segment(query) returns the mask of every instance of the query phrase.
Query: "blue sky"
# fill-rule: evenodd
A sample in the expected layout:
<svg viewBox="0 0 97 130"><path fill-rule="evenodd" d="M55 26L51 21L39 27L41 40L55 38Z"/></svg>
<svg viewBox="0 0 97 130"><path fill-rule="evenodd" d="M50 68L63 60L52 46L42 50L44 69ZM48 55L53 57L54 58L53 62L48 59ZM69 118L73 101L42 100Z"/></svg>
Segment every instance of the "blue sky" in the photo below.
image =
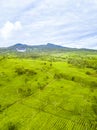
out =
<svg viewBox="0 0 97 130"><path fill-rule="evenodd" d="M4 46L9 46L18 43L22 43L32 45L44 44L48 43L52 43L69 47L86 48L90 48L97 49L97 0L1 0L0 3L0 47Z"/></svg>

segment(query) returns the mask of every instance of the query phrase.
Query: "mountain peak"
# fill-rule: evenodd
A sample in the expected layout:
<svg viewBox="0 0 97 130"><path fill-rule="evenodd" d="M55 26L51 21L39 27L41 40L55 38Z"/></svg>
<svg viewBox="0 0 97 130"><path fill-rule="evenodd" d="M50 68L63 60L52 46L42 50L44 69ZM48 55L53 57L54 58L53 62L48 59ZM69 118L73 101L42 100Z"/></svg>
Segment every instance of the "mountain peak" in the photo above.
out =
<svg viewBox="0 0 97 130"><path fill-rule="evenodd" d="M47 42L47 46L51 45L55 45L56 44L48 43Z"/></svg>
<svg viewBox="0 0 97 130"><path fill-rule="evenodd" d="M26 51L27 52L31 51L29 52L34 51L67 51L71 50L71 48L63 47L65 46L57 45L52 43L48 43L45 45L41 44L43 45L29 45L20 43L16 43L18 44L15 44L12 46L7 47L6 50L12 51L25 52Z"/></svg>
<svg viewBox="0 0 97 130"><path fill-rule="evenodd" d="M18 43L14 45L12 45L17 47L22 46L28 46L26 44Z"/></svg>
<svg viewBox="0 0 97 130"><path fill-rule="evenodd" d="M54 48L65 48L62 46L50 43L47 43L47 47Z"/></svg>
<svg viewBox="0 0 97 130"><path fill-rule="evenodd" d="M9 47L10 49L17 50L24 50L28 47L27 46L26 44L18 43L14 45Z"/></svg>

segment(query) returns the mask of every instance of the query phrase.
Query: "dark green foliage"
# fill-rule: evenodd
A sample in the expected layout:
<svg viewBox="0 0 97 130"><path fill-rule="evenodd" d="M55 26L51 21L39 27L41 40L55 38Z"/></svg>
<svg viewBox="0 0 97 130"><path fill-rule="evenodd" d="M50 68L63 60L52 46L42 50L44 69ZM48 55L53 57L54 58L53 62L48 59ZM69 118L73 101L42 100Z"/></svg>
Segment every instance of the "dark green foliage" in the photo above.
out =
<svg viewBox="0 0 97 130"><path fill-rule="evenodd" d="M55 73L54 78L57 79L63 79L61 78L65 79L69 79L69 78L66 74L62 73Z"/></svg>
<svg viewBox="0 0 97 130"><path fill-rule="evenodd" d="M25 97L30 96L32 94L32 90L29 88L25 89L19 88L18 90L18 94L20 94L20 96Z"/></svg>
<svg viewBox="0 0 97 130"><path fill-rule="evenodd" d="M26 69L22 67L19 67L15 69L15 72L19 75L28 74L26 75L31 75L32 76L38 74L34 71L29 69Z"/></svg>
<svg viewBox="0 0 97 130"><path fill-rule="evenodd" d="M38 87L41 91L42 90L45 88L45 84L41 83L38 82Z"/></svg>
<svg viewBox="0 0 97 130"><path fill-rule="evenodd" d="M71 80L74 81L75 81L75 77L73 76Z"/></svg>
<svg viewBox="0 0 97 130"><path fill-rule="evenodd" d="M23 67L19 67L17 68L16 68L15 72L19 75L25 74L25 71Z"/></svg>
<svg viewBox="0 0 97 130"><path fill-rule="evenodd" d="M87 75L91 75L91 72L87 71L86 73Z"/></svg>
<svg viewBox="0 0 97 130"><path fill-rule="evenodd" d="M5 58L6 60L6 56L2 56L1 58L0 56L0 61L4 60Z"/></svg>
<svg viewBox="0 0 97 130"><path fill-rule="evenodd" d="M93 110L96 116L97 116L97 104L93 104L92 107Z"/></svg>
<svg viewBox="0 0 97 130"><path fill-rule="evenodd" d="M68 63L81 68L91 68L95 70L97 69L97 61L96 63L97 57L96 59L93 57L92 56L90 57L87 56L87 57L76 55L74 56L68 57L67 60ZM85 73L90 74L88 72Z"/></svg>
<svg viewBox="0 0 97 130"><path fill-rule="evenodd" d="M93 99L92 103L93 101L92 108L94 113L95 113L97 119L97 96L95 96L94 95Z"/></svg>
<svg viewBox="0 0 97 130"><path fill-rule="evenodd" d="M18 130L17 126L15 126L17 125L11 122L9 122L8 125L8 130Z"/></svg>
<svg viewBox="0 0 97 130"><path fill-rule="evenodd" d="M46 65L46 62L44 62L44 65Z"/></svg>
<svg viewBox="0 0 97 130"><path fill-rule="evenodd" d="M91 88L97 88L97 82L96 81L92 81L90 84Z"/></svg>
<svg viewBox="0 0 97 130"><path fill-rule="evenodd" d="M54 78L57 79L64 79L77 82L82 82L82 79L80 77L76 76L68 75L64 73L55 73Z"/></svg>
<svg viewBox="0 0 97 130"><path fill-rule="evenodd" d="M50 63L50 66L52 66L52 63Z"/></svg>

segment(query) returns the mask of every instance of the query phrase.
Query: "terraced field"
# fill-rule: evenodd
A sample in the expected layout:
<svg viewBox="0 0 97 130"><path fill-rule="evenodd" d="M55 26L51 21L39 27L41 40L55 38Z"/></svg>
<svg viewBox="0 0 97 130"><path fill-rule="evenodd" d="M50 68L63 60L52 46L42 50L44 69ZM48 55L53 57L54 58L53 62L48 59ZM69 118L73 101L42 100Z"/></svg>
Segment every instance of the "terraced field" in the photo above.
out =
<svg viewBox="0 0 97 130"><path fill-rule="evenodd" d="M44 61L37 59L36 60L29 58L30 59L20 58L5 58L0 58L0 130L96 130L97 128L97 70L93 68L75 66L75 64L70 63L70 58L69 60L55 61L50 61L44 60ZM97 62L94 58L95 63Z"/></svg>

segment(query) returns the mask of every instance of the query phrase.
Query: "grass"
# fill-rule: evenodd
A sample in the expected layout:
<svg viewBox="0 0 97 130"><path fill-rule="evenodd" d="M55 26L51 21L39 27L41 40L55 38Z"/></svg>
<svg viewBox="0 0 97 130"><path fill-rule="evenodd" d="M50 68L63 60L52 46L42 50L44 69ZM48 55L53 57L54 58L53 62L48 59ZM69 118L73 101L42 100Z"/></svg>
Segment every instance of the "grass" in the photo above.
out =
<svg viewBox="0 0 97 130"><path fill-rule="evenodd" d="M69 59L76 54L70 55L68 54L64 55L63 53L56 56L55 53L53 56L56 57L54 61L50 61L50 57L44 60L38 59L9 57L11 58L6 57L0 61L0 130L96 130L97 128L97 80L96 82L97 77L97 73L95 69L96 60L96 56L90 56L93 61L93 68L85 67L87 66L82 67L78 66L72 62L73 63L68 63L68 59ZM85 56L83 60L89 60ZM79 59L79 56L76 55L76 58ZM51 58L52 59L52 55Z"/></svg>

